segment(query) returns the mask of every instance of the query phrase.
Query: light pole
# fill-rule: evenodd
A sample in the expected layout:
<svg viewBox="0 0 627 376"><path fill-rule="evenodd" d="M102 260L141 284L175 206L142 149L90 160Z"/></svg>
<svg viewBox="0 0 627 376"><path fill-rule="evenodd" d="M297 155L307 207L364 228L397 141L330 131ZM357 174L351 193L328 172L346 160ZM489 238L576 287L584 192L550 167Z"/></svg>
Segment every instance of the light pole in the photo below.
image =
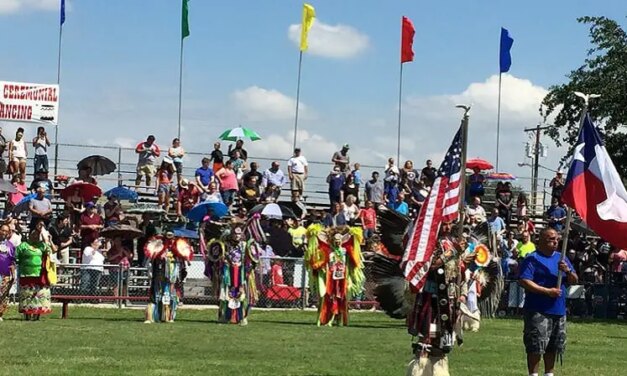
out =
<svg viewBox="0 0 627 376"><path fill-rule="evenodd" d="M534 214L537 210L537 196L538 178L538 174L540 151L540 131L554 127L551 125L541 126L539 123L536 127L532 128L525 128L523 132L535 132L535 144L533 148L533 152L532 181L532 196L533 208Z"/></svg>

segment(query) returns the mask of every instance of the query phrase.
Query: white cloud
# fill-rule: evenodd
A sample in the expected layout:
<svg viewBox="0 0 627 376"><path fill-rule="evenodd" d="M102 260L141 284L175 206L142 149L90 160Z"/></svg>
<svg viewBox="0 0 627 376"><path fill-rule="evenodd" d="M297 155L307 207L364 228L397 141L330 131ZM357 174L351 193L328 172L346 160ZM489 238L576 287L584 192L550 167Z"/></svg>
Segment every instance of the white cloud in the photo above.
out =
<svg viewBox="0 0 627 376"><path fill-rule="evenodd" d="M362 33L358 30L350 26L340 24L336 25L328 25L316 19L313 24L309 32L308 39L308 48L307 53L324 57L342 59L346 59L354 57L365 51L369 47L370 43L368 36ZM301 24L291 24L288 30L288 37L296 46L300 46L301 28Z"/></svg>
<svg viewBox="0 0 627 376"><path fill-rule="evenodd" d="M251 86L245 89L235 91L231 96L237 109L245 120L259 121L270 120L280 120L293 119L295 115L296 100L276 90L270 89L266 89L256 86ZM299 109L299 118L307 117L308 111L307 106L300 102Z"/></svg>
<svg viewBox="0 0 627 376"><path fill-rule="evenodd" d="M517 78L509 74L503 74L502 79L501 102L501 111L516 113L525 116L534 115L538 114L539 105L548 92L545 88L533 84L530 80ZM493 75L485 81L481 83L472 83L460 96L455 96L457 100L467 103L471 103L476 106L482 106L485 110L496 111L498 102L498 75Z"/></svg>
<svg viewBox="0 0 627 376"><path fill-rule="evenodd" d="M248 144L249 150L253 154L260 157L265 157L283 159L287 160L292 154L294 133L292 129L291 131L281 134L274 133L264 137L262 141ZM331 157L334 152L340 149L338 145L319 134L311 132L305 129L299 129L297 139L297 146L301 148L303 153L309 160L314 161L330 162Z"/></svg>
<svg viewBox="0 0 627 376"><path fill-rule="evenodd" d="M498 75L494 75L482 82L472 83L459 94L440 95L436 96L408 97L403 106L403 137L402 152L406 155L414 155L418 153L426 158L433 158L435 166L439 164L443 155L460 123L462 111L455 108L455 104L471 104L469 127L469 145L468 156L485 158L495 164L496 154L496 132L498 97ZM530 128L542 121L538 111L542 100L548 91L544 88L526 80L505 73L502 77L499 170L512 173L518 176L530 176L529 169L518 167L516 163L525 162L524 145L529 139L529 134L523 132L524 128ZM542 134L542 142L549 147L549 157L540 161L541 164L553 169L557 168L561 157L565 154L565 149L555 147L553 142ZM414 149L407 139L420 146ZM526 186L528 181L520 179L519 184ZM417 130L412 133L408 132L409 127Z"/></svg>
<svg viewBox="0 0 627 376"><path fill-rule="evenodd" d="M11 14L16 13L20 11L31 9L32 10L42 10L46 11L59 10L60 8L60 4L59 0L0 0L0 14Z"/></svg>

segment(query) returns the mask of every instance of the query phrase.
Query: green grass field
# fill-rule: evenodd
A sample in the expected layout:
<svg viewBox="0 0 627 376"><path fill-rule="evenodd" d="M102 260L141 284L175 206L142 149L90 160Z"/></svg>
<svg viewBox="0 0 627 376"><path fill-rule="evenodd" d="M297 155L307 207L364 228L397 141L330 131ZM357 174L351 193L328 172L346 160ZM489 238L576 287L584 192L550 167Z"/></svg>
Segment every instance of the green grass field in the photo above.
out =
<svg viewBox="0 0 627 376"><path fill-rule="evenodd" d="M38 322L21 322L13 308L0 327L0 375L76 375L83 374L108 375L403 375L406 363L410 360L410 340L401 321L393 320L380 313L353 313L351 326L344 328L315 327L315 312L289 311L253 311L247 327L216 324L216 310L180 310L177 323L171 324L142 324L143 311L74 307L70 308L70 319L59 320L59 307L56 312ZM525 357L521 341L522 321L512 320L485 320L479 333L467 333L464 346L455 349L450 359L452 375L525 375ZM573 323L569 325L569 340L563 366L557 368L557 375L581 375L608 376L627 374L627 326L616 323Z"/></svg>

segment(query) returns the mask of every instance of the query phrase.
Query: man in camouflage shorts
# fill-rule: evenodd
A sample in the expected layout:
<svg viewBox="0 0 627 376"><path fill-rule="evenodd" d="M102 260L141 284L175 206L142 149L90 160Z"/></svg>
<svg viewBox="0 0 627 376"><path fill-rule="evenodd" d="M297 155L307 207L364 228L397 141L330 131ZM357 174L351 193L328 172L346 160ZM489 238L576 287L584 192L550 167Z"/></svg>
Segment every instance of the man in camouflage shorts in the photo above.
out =
<svg viewBox="0 0 627 376"><path fill-rule="evenodd" d="M555 362L557 355L561 355L565 352L566 334L566 284L577 284L578 279L568 258L561 259L561 254L556 251L558 243L558 234L554 229L546 228L541 232L537 250L528 255L521 263L519 270L519 283L526 291L524 307L524 324L523 339L526 350L529 376L538 376L539 364L542 357L544 359L545 371L544 376L553 376ZM564 277L561 286L557 287L558 273L562 273Z"/></svg>

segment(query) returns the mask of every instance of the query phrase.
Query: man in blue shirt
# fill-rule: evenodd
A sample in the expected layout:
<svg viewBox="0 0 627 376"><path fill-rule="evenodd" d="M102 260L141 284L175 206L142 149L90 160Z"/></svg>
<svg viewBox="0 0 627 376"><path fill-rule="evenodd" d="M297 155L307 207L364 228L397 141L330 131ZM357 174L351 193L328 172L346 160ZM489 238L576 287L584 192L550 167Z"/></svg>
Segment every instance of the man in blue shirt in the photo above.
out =
<svg viewBox="0 0 627 376"><path fill-rule="evenodd" d="M529 255L521 262L519 270L519 283L526 291L524 307L524 332L523 339L526 350L529 376L538 376L538 372L540 360L543 356L545 367L545 376L553 376L554 365L557 354L562 355L565 349L566 333L565 329L566 315L566 284L574 284L578 282L578 277L573 271L572 263L566 258L560 261L561 255L556 251L558 243L558 232L551 228L546 228L541 232L537 250ZM559 273L563 274L562 284L558 289L557 282Z"/></svg>
<svg viewBox="0 0 627 376"><path fill-rule="evenodd" d="M548 219L548 225L552 228L559 232L561 232L563 228L563 224L566 217L566 213L565 209L560 206L557 198L553 198L551 205L547 211L546 215Z"/></svg>
<svg viewBox="0 0 627 376"><path fill-rule="evenodd" d="M340 166L335 166L331 172L327 177L327 182L329 186L328 190L329 194L330 206L333 207L334 203L340 203L343 201L341 196L342 188L345 182L345 175L341 171Z"/></svg>
<svg viewBox="0 0 627 376"><path fill-rule="evenodd" d="M503 234L506 232L507 228L506 224L502 218L498 216L498 209L493 207L491 215L488 219L488 223L490 227L492 233L496 234L498 239L502 239Z"/></svg>
<svg viewBox="0 0 627 376"><path fill-rule="evenodd" d="M409 215L409 210L408 205L405 201L405 195L403 191L400 191L397 197L397 201L394 204L394 210L398 213L406 216Z"/></svg>
<svg viewBox="0 0 627 376"><path fill-rule="evenodd" d="M277 161L273 161L270 168L264 171L262 177L262 181L261 185L270 196L277 200L281 193L282 186L287 183L287 179L282 170L280 170L280 163Z"/></svg>
<svg viewBox="0 0 627 376"><path fill-rule="evenodd" d="M202 158L202 166L196 169L195 174L196 184L203 194L209 192L209 185L214 179L214 171L209 167L210 163L210 158Z"/></svg>

